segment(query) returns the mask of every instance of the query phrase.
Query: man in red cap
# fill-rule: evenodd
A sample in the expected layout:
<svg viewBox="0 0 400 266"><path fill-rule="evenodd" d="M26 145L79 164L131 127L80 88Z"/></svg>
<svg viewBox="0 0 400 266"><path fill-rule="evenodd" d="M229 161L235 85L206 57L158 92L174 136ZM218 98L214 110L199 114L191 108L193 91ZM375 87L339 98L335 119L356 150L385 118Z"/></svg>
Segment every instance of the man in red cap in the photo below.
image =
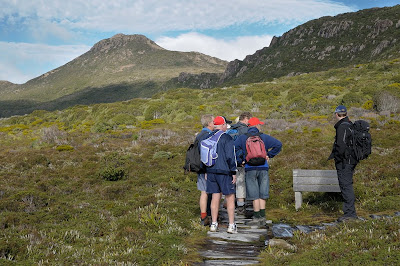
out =
<svg viewBox="0 0 400 266"><path fill-rule="evenodd" d="M269 168L268 161L279 153L282 147L282 143L273 137L260 132L261 126L265 123L260 121L257 117L253 117L248 121L249 125L248 133L237 138L234 145L239 149L241 149L246 152L246 161L245 165L246 179L246 199L253 201L253 209L254 211L253 220L248 223L250 225L265 225L266 218L265 217L266 199L269 198L269 173L268 175ZM253 149L259 151L261 155L256 156L258 157L253 157Z"/></svg>
<svg viewBox="0 0 400 266"><path fill-rule="evenodd" d="M237 227L234 220L235 202L236 163L233 138L224 132L228 129L228 125L229 121L225 117L217 116L214 120L214 130L210 135L221 134L218 141L217 148L217 153L218 155L215 161L215 164L206 168L207 192L212 194L211 209L212 222L210 228L210 232L216 232L218 229L218 221L217 223L220 202L221 198L221 193L224 195L227 203L227 211L229 219L229 225L227 231L229 233L237 233Z"/></svg>

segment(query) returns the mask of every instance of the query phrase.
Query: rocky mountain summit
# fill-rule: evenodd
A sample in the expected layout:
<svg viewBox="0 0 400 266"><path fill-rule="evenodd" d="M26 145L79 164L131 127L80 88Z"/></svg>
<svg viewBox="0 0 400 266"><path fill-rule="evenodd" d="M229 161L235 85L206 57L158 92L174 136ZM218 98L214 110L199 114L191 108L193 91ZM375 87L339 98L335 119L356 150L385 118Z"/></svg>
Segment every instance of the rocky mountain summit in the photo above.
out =
<svg viewBox="0 0 400 266"><path fill-rule="evenodd" d="M346 13L331 17L325 17L307 22L287 32L280 37L274 37L269 46L261 49L252 55L248 55L243 61L239 60L231 61L224 72L215 83L201 82L192 76L180 80L180 84L186 84L191 80L196 80L191 87L201 84L203 89L207 83L209 87L266 81L283 76L292 76L310 72L321 71L356 64L361 64L400 56L400 5L392 7L368 9L353 13Z"/></svg>
<svg viewBox="0 0 400 266"><path fill-rule="evenodd" d="M110 102L132 99L138 97L149 97L165 88L164 83L179 76L181 72L196 74L207 72L222 73L228 62L196 52L184 52L170 51L161 47L143 35L130 35L118 34L110 38L99 41L89 51L60 67L46 73L21 85L4 82L0 82L0 117L16 114L25 114L37 109L53 110L59 108L63 108L79 104L86 104Z"/></svg>

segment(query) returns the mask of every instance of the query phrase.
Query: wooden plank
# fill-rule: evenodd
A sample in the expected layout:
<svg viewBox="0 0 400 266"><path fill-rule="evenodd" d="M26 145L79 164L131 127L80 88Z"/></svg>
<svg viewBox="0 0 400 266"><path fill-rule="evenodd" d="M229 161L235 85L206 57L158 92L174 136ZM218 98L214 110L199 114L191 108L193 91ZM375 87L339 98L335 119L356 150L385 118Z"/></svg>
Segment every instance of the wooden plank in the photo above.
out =
<svg viewBox="0 0 400 266"><path fill-rule="evenodd" d="M302 193L300 192L295 192L295 208L297 211L300 207L301 209L302 201Z"/></svg>
<svg viewBox="0 0 400 266"><path fill-rule="evenodd" d="M294 177L293 180L293 184L306 185L312 185L316 184L327 185L337 185L339 184L337 176L336 178L334 178L328 177L330 178L322 177Z"/></svg>
<svg viewBox="0 0 400 266"><path fill-rule="evenodd" d="M298 169L294 169L293 172L293 177L330 177L334 178L335 176L337 179L337 171L335 170L310 170Z"/></svg>
<svg viewBox="0 0 400 266"><path fill-rule="evenodd" d="M297 192L305 191L314 192L340 192L340 188L339 185L302 185L294 184L293 186L293 190Z"/></svg>

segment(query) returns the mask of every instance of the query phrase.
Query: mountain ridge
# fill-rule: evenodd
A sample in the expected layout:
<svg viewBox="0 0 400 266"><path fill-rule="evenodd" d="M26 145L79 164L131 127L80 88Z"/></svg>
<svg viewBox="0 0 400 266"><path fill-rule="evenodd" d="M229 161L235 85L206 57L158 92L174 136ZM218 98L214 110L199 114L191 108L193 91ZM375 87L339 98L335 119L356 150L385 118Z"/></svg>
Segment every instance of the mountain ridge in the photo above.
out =
<svg viewBox="0 0 400 266"><path fill-rule="evenodd" d="M343 67L348 65L366 63L376 60L399 57L400 47L400 4L392 7L366 9L357 12L345 13L334 16L327 16L309 21L290 30L279 37L274 36L269 46L260 49L253 54L246 56L244 60L234 60L229 63L224 73L213 83L207 83L208 87L203 84L200 77L191 76L187 79L181 76L177 84L199 89L198 84L202 84L202 88L209 88L217 86L227 86L231 85L267 81L283 76L291 76L328 69Z"/></svg>
<svg viewBox="0 0 400 266"><path fill-rule="evenodd" d="M159 46L153 41L142 35L132 35L116 34L110 38L99 41L87 52L63 65L29 81L24 84L0 83L0 95L3 100L30 100L41 102L52 100L90 88L103 87L113 85L148 81L163 82L177 76L182 72L189 71L196 73L207 71L223 72L228 62L196 52L180 52L167 50ZM143 96L152 96L144 92Z"/></svg>
<svg viewBox="0 0 400 266"><path fill-rule="evenodd" d="M235 60L228 62L196 52L177 52L164 49L143 35L130 35L118 34L98 42L87 52L64 65L46 73L21 85L4 82L0 83L0 97L4 100L0 104L0 115L24 114L40 107L50 111L59 106L70 106L74 104L72 98L76 100L75 104L85 104L125 100L138 97L150 97L158 92L181 87L203 89L269 81L284 76L291 76L377 61L400 56L400 5L391 7L367 9L356 12L323 17L309 21L290 30L279 37L274 37L268 47L264 47L242 60Z"/></svg>

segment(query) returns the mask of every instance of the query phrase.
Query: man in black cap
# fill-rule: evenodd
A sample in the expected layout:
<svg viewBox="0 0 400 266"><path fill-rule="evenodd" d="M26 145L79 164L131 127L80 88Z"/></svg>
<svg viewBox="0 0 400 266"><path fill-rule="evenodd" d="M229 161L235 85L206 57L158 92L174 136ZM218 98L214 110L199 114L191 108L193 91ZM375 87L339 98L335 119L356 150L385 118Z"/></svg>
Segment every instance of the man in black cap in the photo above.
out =
<svg viewBox="0 0 400 266"><path fill-rule="evenodd" d="M347 115L347 110L345 106L339 105L335 110L335 116L338 121L334 127L336 130L335 143L334 141L332 152L328 159L334 159L343 201L343 216L337 219L341 222L352 219L357 219L355 207L355 196L353 186L353 174L358 161L355 159L354 152L350 145L352 136L352 124Z"/></svg>

